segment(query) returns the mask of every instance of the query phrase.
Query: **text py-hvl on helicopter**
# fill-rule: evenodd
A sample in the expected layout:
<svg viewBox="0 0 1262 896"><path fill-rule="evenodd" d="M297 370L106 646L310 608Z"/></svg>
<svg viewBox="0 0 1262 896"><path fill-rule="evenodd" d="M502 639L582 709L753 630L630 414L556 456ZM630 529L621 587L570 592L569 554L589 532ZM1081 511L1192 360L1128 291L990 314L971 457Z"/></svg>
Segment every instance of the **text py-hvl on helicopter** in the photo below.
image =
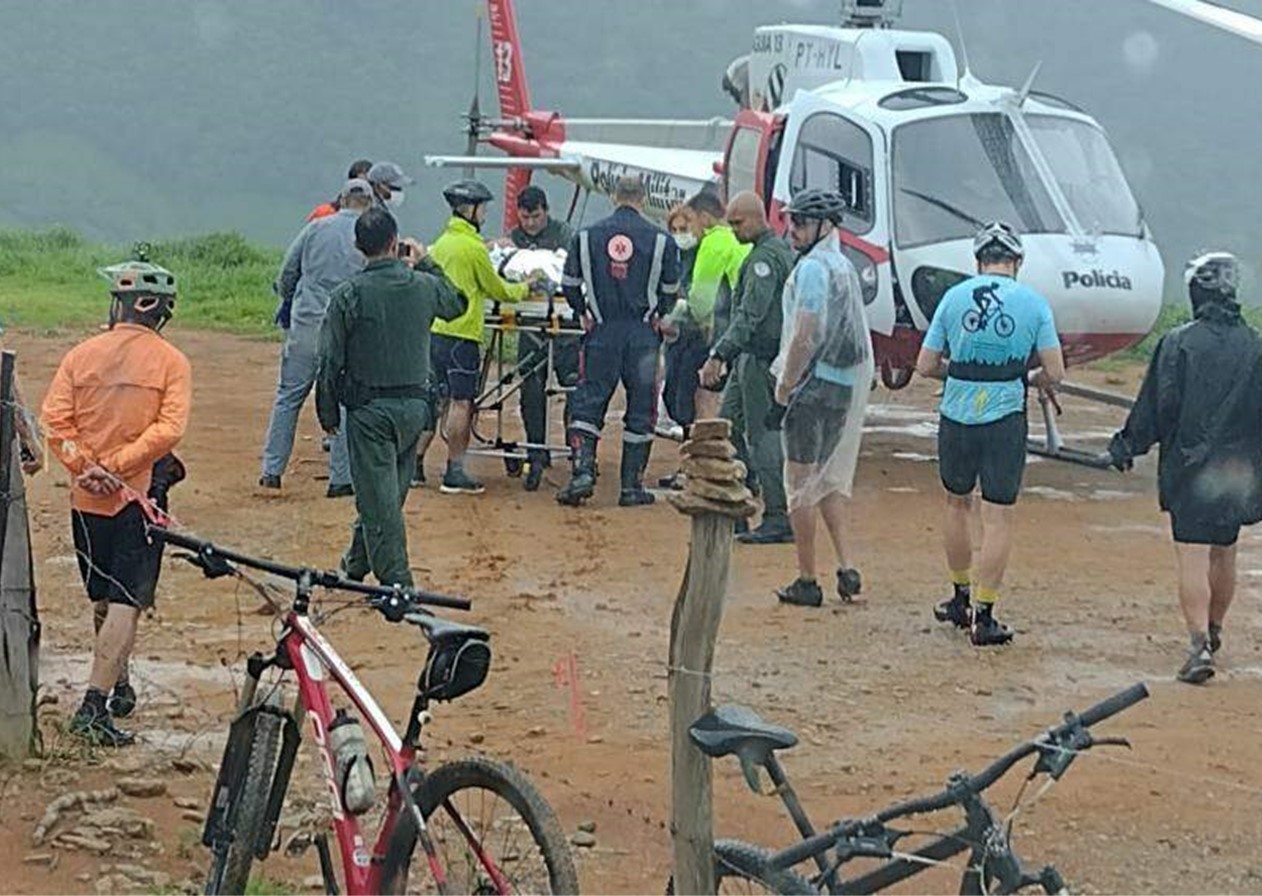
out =
<svg viewBox="0 0 1262 896"><path fill-rule="evenodd" d="M582 190L608 193L619 175L639 174L648 187L647 213L657 216L711 183L727 196L750 189L765 198L773 222L782 229L780 210L800 188L840 189L852 207L840 233L844 249L859 271L883 383L894 389L908 384L921 338L944 291L973 272L971 238L981 223L1002 219L1019 228L1027 248L1021 279L1048 296L1069 363L1080 364L1125 348L1145 336L1160 310L1165 270L1142 213L1102 129L1090 115L1069 103L1032 89L1034 74L1021 89L983 83L961 66L949 41L939 34L893 28L902 0L842 0L842 26L781 24L756 28L750 54L730 65L722 84L741 106L734 120L572 119L531 106L512 0L487 0L501 118L482 118L476 100L470 111L468 155L426 157L429 164L508 169L510 192L524 186L534 170L547 170L571 180ZM1254 40L1262 40L1262 22L1193 0L1149 0ZM475 157L478 143L489 143L509 158Z"/></svg>

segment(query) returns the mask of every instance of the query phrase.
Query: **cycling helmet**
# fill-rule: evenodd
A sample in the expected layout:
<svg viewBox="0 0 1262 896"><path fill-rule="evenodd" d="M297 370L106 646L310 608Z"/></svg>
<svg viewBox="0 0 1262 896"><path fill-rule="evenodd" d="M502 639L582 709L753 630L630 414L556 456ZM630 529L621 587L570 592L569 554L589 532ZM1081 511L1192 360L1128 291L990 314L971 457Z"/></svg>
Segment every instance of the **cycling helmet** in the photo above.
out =
<svg viewBox="0 0 1262 896"><path fill-rule="evenodd" d="M126 317L137 318L158 330L171 317L177 293L176 279L170 271L147 260L148 246L142 243L136 246L134 259L98 269L98 274L108 281L113 299L110 316L110 325Z"/></svg>
<svg viewBox="0 0 1262 896"><path fill-rule="evenodd" d="M493 195L485 185L475 180L461 180L447 186L443 191L443 195L450 206L454 209L464 205L477 205L492 201Z"/></svg>
<svg viewBox="0 0 1262 896"><path fill-rule="evenodd" d="M1235 256L1226 252L1207 252L1189 261L1184 272L1185 284L1190 288L1194 285L1205 291L1216 292L1234 299L1239 281L1239 263Z"/></svg>
<svg viewBox="0 0 1262 896"><path fill-rule="evenodd" d="M974 256L978 257L988 248L997 247L1004 253L1016 259L1021 259L1025 256L1020 236L1012 226L1002 221L994 221L985 224L978 230L974 238L973 246Z"/></svg>
<svg viewBox="0 0 1262 896"><path fill-rule="evenodd" d="M835 225L839 225L848 207L845 199L839 192L812 188L808 188L800 191L793 196L785 210L788 215L795 217L825 220L829 221Z"/></svg>

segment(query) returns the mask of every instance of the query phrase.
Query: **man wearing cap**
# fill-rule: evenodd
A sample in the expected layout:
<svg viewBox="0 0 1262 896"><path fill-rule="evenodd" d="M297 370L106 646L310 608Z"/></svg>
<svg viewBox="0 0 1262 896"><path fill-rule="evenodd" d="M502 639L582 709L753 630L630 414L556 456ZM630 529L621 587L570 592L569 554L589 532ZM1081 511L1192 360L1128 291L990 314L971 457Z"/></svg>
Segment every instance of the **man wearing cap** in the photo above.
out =
<svg viewBox="0 0 1262 896"><path fill-rule="evenodd" d="M276 320L286 330L276 394L265 437L259 484L266 494L279 492L293 446L299 413L315 382L317 371L318 337L332 290L363 268L363 257L355 246L354 229L357 218L373 204L373 188L366 180L349 180L340 193L341 208L336 214L307 223L288 249L279 276L278 289L282 303ZM328 498L337 498L353 494L344 432L330 445Z"/></svg>
<svg viewBox="0 0 1262 896"><path fill-rule="evenodd" d="M551 337L523 329L518 334L518 365L538 365L523 379L520 394L520 405L527 443L533 446L541 446L547 441L547 369L542 362L547 356L549 342L552 346L554 370L562 386L572 386L577 382L579 345L573 334ZM539 186L529 185L519 192L516 201L518 224L508 235L515 247L523 249L560 250L567 249L573 237L573 232L569 225L550 216L547 195ZM544 469L550 464L550 452L547 448L533 447L528 450L528 468L523 486L528 492L539 489Z"/></svg>
<svg viewBox="0 0 1262 896"><path fill-rule="evenodd" d="M341 207L341 194L330 201L317 205L309 214L307 218L308 222L335 214ZM347 180L360 179L365 179L373 164L369 159L358 159L351 164L347 176Z"/></svg>
<svg viewBox="0 0 1262 896"><path fill-rule="evenodd" d="M1240 268L1233 254L1212 251L1189 262L1185 274L1194 320L1163 335L1153 354L1140 391L1123 429L1112 438L1108 458L1120 470L1127 470L1154 445L1159 445L1158 484L1160 507L1170 514L1179 580L1179 598L1190 639L1188 656L1176 677L1188 684L1202 684L1215 675L1215 658L1221 648L1224 620L1235 595L1237 543L1241 527L1262 520L1262 337L1243 318L1237 295Z"/></svg>
<svg viewBox="0 0 1262 896"><path fill-rule="evenodd" d="M393 162L386 161L373 164L365 177L372 186L376 202L397 216L405 198L404 188L414 183L414 179L406 175L400 166Z"/></svg>

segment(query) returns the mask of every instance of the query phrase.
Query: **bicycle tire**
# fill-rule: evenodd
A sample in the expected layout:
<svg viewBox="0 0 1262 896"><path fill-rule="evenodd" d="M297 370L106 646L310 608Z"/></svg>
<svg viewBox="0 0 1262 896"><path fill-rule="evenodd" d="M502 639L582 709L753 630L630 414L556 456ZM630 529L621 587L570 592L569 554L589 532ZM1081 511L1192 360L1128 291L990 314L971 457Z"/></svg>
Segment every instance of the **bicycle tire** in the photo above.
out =
<svg viewBox="0 0 1262 896"><path fill-rule="evenodd" d="M515 810L526 824L534 843L539 849L547 869L549 891L554 894L578 894L577 874L567 840L552 809L522 772L511 765L480 757L473 757L444 764L425 777L413 793L424 818L429 821L435 810L461 790L479 788L496 794ZM401 812L390 836L382 868L380 891L384 894L401 894L406 890L412 857L418 845L416 826L411 814L405 810Z"/></svg>
<svg viewBox="0 0 1262 896"><path fill-rule="evenodd" d="M714 843L716 892L757 892L749 890L722 890L725 882L741 882L757 884L765 888L764 892L775 894L814 894L819 892L807 879L790 870L770 870L765 867L774 853L762 847L739 840L719 840ZM666 896L674 896L673 877L667 881Z"/></svg>
<svg viewBox="0 0 1262 896"><path fill-rule="evenodd" d="M282 718L270 713L258 713L240 798L235 817L236 821L234 835L226 856L219 894L245 894L254 857L253 846L264 820L281 737ZM267 705L280 707L279 696L274 692L267 697ZM211 877L213 881L215 869L212 861Z"/></svg>
<svg viewBox="0 0 1262 896"><path fill-rule="evenodd" d="M1014 334L1016 325L1014 318L1007 314L1001 312L995 319L995 333L1002 338L1006 338Z"/></svg>

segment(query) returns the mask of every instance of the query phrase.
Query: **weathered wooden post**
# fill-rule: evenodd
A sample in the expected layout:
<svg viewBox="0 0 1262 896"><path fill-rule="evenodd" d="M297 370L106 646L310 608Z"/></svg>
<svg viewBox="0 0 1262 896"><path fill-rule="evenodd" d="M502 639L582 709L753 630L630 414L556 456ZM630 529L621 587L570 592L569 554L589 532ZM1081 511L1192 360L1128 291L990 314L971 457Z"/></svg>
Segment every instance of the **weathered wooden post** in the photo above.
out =
<svg viewBox="0 0 1262 896"><path fill-rule="evenodd" d="M755 510L752 497L744 484L746 468L735 459L728 420L704 420L694 424L691 440L682 446L685 491L668 497L677 510L691 516L691 539L687 565L672 616L669 652L669 694L672 768L672 829L675 894L711 894L715 892L711 772L709 759L690 742L689 727L710 708L713 657L728 581L735 519L749 516Z"/></svg>
<svg viewBox="0 0 1262 896"><path fill-rule="evenodd" d="M35 743L35 709L38 680L39 625L36 610L28 515L15 421L14 382L15 356L11 351L0 354L0 756L26 757Z"/></svg>

